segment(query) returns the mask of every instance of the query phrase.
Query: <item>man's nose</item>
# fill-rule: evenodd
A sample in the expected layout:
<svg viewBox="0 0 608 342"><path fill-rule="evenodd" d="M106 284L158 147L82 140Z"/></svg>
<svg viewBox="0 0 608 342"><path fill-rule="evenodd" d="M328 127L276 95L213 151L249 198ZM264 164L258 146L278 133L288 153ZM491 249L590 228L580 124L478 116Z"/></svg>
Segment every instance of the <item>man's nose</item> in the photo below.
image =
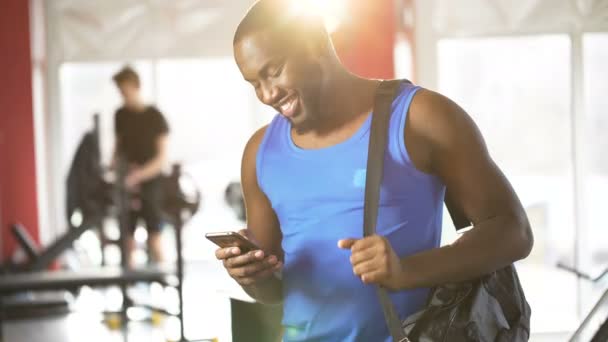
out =
<svg viewBox="0 0 608 342"><path fill-rule="evenodd" d="M280 98L280 92L279 88L272 84L268 83L262 85L262 99L261 99L264 104L271 106L275 105Z"/></svg>

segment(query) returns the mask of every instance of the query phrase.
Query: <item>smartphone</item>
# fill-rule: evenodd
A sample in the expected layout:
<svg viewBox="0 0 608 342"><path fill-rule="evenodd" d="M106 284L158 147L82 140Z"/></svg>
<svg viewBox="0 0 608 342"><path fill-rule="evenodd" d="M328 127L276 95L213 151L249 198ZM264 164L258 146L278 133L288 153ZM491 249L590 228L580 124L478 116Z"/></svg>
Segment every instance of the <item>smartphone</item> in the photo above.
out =
<svg viewBox="0 0 608 342"><path fill-rule="evenodd" d="M255 250L261 250L258 246L248 239L244 237L240 234L236 232L214 232L205 234L206 238L222 248L237 247L241 249L241 255Z"/></svg>

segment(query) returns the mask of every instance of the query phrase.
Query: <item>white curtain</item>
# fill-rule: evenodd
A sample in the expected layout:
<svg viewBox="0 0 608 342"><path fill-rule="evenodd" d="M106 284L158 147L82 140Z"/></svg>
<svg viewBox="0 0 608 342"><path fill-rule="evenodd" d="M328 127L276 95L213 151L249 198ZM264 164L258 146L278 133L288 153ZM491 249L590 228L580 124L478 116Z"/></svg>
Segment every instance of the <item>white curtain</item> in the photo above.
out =
<svg viewBox="0 0 608 342"><path fill-rule="evenodd" d="M61 61L113 60L120 59L228 56L232 54L232 35L242 16L251 4L253 0L112 0L94 1L72 0L53 0L48 3L49 18L53 18L49 26L52 31L54 39L50 44Z"/></svg>
<svg viewBox="0 0 608 342"><path fill-rule="evenodd" d="M604 0L458 0L436 0L432 20L434 30L441 36L463 37L468 36L516 34L527 34L563 31L564 27L570 28L572 32L581 31L608 31L608 1Z"/></svg>

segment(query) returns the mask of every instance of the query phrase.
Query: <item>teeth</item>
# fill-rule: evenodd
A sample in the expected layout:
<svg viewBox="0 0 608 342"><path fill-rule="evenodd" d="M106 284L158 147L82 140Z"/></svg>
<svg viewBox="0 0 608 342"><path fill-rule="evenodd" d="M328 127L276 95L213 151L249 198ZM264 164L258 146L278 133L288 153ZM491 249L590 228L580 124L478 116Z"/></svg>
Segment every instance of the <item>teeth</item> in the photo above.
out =
<svg viewBox="0 0 608 342"><path fill-rule="evenodd" d="M286 102L280 107L282 112L285 112L289 110L292 106L294 102L294 100L292 97L290 100Z"/></svg>

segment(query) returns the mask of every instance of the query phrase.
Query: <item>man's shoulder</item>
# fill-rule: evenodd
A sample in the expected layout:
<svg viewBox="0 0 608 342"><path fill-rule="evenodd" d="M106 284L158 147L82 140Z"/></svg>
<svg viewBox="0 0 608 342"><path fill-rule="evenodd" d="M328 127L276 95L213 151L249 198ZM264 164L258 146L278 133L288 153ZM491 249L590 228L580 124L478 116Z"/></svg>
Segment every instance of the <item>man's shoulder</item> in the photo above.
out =
<svg viewBox="0 0 608 342"><path fill-rule="evenodd" d="M119 107L118 107L115 112L116 115L123 115L127 110L125 106L124 105Z"/></svg>
<svg viewBox="0 0 608 342"><path fill-rule="evenodd" d="M268 124L260 128L250 137L245 150L249 150L253 152L257 151L259 147L262 143L266 134L266 133L269 126Z"/></svg>
<svg viewBox="0 0 608 342"><path fill-rule="evenodd" d="M422 110L426 111L437 108L446 104L447 98L439 93L425 88L422 88L417 91L417 94L412 101L412 107L418 110Z"/></svg>
<svg viewBox="0 0 608 342"><path fill-rule="evenodd" d="M247 143L243 152L242 162L242 166L243 170L256 170L256 165L257 157L259 149L263 141L267 130L270 125L265 125L257 130L249 139Z"/></svg>
<svg viewBox="0 0 608 342"><path fill-rule="evenodd" d="M461 120L464 113L464 110L448 97L432 90L424 89L420 89L412 100L410 108L411 123L422 128L428 128L430 133L434 131L432 128L451 128L444 126L456 123L455 121ZM427 127L429 126L436 126L434 127Z"/></svg>
<svg viewBox="0 0 608 342"><path fill-rule="evenodd" d="M154 114L154 115L163 116L162 112L161 112L155 104L150 104L146 106L146 112Z"/></svg>

